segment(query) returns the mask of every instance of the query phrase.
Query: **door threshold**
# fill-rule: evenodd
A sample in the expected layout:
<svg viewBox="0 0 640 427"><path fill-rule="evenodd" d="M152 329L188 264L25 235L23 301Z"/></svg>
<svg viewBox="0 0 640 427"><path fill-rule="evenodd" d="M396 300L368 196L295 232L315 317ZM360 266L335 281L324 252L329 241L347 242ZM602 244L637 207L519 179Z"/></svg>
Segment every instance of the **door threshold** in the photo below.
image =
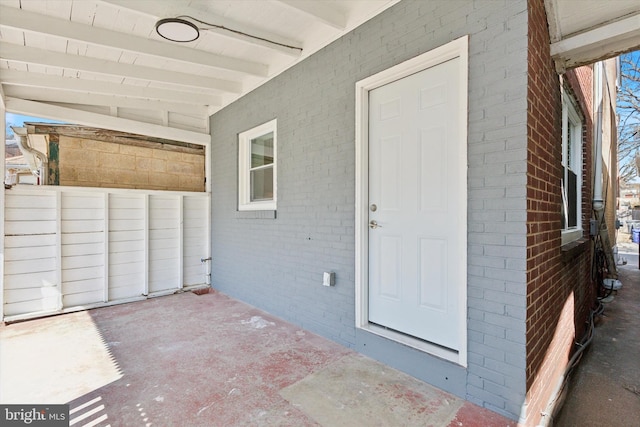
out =
<svg viewBox="0 0 640 427"><path fill-rule="evenodd" d="M361 329L382 337L399 343L423 352L460 365L460 355L458 351L441 346L382 326L370 322L367 324L362 326Z"/></svg>

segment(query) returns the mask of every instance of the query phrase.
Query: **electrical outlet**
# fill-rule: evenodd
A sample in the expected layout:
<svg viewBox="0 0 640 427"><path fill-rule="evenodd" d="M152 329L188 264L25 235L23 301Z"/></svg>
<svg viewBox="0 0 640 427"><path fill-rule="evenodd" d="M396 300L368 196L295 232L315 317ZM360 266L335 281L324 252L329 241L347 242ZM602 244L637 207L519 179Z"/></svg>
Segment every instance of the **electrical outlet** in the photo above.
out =
<svg viewBox="0 0 640 427"><path fill-rule="evenodd" d="M323 286L334 286L335 284L335 273L333 272L324 272L323 275Z"/></svg>

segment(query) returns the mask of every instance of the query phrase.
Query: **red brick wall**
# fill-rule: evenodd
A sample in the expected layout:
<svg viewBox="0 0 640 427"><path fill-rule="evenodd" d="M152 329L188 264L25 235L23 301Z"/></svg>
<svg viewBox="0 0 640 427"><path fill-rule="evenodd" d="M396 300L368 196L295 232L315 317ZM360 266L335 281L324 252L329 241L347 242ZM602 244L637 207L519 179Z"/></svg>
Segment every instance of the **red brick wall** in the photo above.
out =
<svg viewBox="0 0 640 427"><path fill-rule="evenodd" d="M593 98L593 71L591 66L583 66L578 68L567 71L564 76L567 82L565 88L578 102L583 121L583 141L582 212L583 238L589 240L590 221L592 217L593 183L593 119L594 115ZM590 239L587 244L583 244L582 251L577 251L564 255L564 263L563 280L571 286L577 302L575 312L575 328L577 340L582 337L586 329L586 319L588 318L590 309L594 308L597 287L591 278L592 245Z"/></svg>
<svg viewBox="0 0 640 427"><path fill-rule="evenodd" d="M528 150L527 215L527 320L526 324L527 372L527 394L523 425L536 425L559 381L572 350L574 340L582 335L589 310L594 299L593 286L590 279L590 243L588 239L588 227L591 210L591 173L583 173L583 228L586 232L584 242L570 249L561 247L561 203L560 182L562 174L561 105L560 80L550 56L550 42L543 0L529 0L528 105L527 128ZM587 68L567 73L567 78L586 116L591 115L591 70ZM584 121L585 140L583 156L584 170L591 171L591 121Z"/></svg>

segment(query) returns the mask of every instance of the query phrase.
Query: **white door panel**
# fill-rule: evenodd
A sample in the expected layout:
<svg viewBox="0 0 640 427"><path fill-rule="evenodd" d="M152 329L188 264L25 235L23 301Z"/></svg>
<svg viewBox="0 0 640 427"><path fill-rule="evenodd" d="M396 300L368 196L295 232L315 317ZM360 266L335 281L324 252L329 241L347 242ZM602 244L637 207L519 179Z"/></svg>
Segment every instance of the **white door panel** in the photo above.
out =
<svg viewBox="0 0 640 427"><path fill-rule="evenodd" d="M370 322L452 349L460 349L460 334L459 297L464 281L456 271L456 262L465 249L461 244L458 209L464 209L453 195L466 189L466 182L461 182L460 156L465 144L460 137L460 130L459 99L460 66L458 58L448 61L369 91L369 220L377 223L369 228L369 293L368 310Z"/></svg>

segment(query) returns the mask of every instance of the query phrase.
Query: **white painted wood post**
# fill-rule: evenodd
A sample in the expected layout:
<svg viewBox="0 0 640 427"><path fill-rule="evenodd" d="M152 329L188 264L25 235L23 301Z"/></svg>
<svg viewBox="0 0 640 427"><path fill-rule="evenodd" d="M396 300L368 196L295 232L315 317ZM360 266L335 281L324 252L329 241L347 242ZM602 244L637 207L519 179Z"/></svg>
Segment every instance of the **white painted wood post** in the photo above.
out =
<svg viewBox="0 0 640 427"><path fill-rule="evenodd" d="M149 270L150 266L149 255L149 217L150 213L149 206L149 195L148 193L144 195L144 295L147 296L149 295Z"/></svg>
<svg viewBox="0 0 640 427"><path fill-rule="evenodd" d="M5 215L4 210L6 205L5 202L5 191L4 185L0 191L0 261L0 321L3 321L4 317L4 255L5 251L4 238L4 229ZM3 130L0 139L4 148L6 143L5 138L6 136L4 130L6 126L6 112L4 102L4 93L0 84L0 126ZM4 183L5 171L5 150L3 149L0 153L0 161L2 170L3 182Z"/></svg>
<svg viewBox="0 0 640 427"><path fill-rule="evenodd" d="M59 295L59 299L58 310L63 310L64 306L63 299L62 267L62 199L63 201L62 191L56 191L56 235L55 233L56 240L56 278Z"/></svg>
<svg viewBox="0 0 640 427"><path fill-rule="evenodd" d="M212 222L211 213L211 190L207 190L206 207L206 234L205 238L206 246L206 253L205 258L208 258L210 260L205 262L205 283L212 287L212 251L211 220Z"/></svg>
<svg viewBox="0 0 640 427"><path fill-rule="evenodd" d="M109 212L109 205L110 193L105 191L104 195L104 264L104 275L103 302L109 302L109 223L110 219Z"/></svg>
<svg viewBox="0 0 640 427"><path fill-rule="evenodd" d="M184 196L179 194L178 199L178 204L179 214L178 218L179 224L179 233L178 240L179 244L178 267L178 280L179 282L177 288L181 290L184 286L184 224Z"/></svg>
<svg viewBox="0 0 640 427"><path fill-rule="evenodd" d="M205 149L205 192L211 195L211 173L212 175L211 166L211 143L209 143L204 145Z"/></svg>

